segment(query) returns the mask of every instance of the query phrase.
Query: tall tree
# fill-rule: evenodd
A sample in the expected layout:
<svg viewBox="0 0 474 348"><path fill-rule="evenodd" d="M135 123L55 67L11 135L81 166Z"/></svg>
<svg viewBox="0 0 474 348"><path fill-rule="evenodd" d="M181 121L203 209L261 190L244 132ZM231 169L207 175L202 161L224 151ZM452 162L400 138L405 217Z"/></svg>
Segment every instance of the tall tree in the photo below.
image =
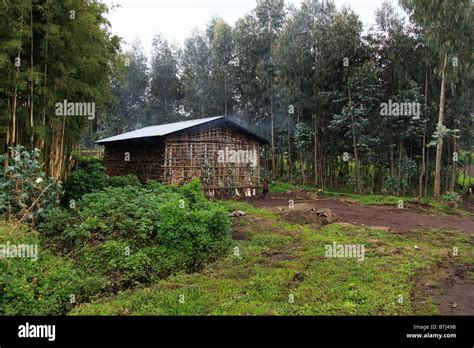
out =
<svg viewBox="0 0 474 348"><path fill-rule="evenodd" d="M264 45L264 55L266 58L260 66L260 74L263 83L267 84L267 97L269 100L269 109L271 129L271 135L272 175L275 180L276 176L276 134L275 125L274 102L274 75L273 52L274 44L280 30L284 22L285 18L284 0L257 0L257 5L255 11L259 26L263 32L262 39L268 43Z"/></svg>
<svg viewBox="0 0 474 348"><path fill-rule="evenodd" d="M184 113L183 107L179 107L182 103L181 82L179 78L179 69L180 49L175 45L170 44L167 40L160 35L156 35L153 40L153 50L151 59L150 80L150 85L148 99L148 109L147 118L143 120L140 125L144 126L170 122L175 121L181 117L179 112Z"/></svg>
<svg viewBox="0 0 474 348"><path fill-rule="evenodd" d="M440 63L437 70L440 75L441 80L439 97L438 130L438 134L436 150L435 175L433 194L434 198L439 198L441 194L441 175L443 142L445 119L446 82L449 76L451 64L449 64L453 57L457 57L462 53L466 51L466 43L471 42L473 17L473 8L474 4L468 0L461 0L454 3L448 0L436 0L432 1L416 0L400 0L401 5L408 11L411 18L416 24L423 28L425 38L427 43L438 55Z"/></svg>

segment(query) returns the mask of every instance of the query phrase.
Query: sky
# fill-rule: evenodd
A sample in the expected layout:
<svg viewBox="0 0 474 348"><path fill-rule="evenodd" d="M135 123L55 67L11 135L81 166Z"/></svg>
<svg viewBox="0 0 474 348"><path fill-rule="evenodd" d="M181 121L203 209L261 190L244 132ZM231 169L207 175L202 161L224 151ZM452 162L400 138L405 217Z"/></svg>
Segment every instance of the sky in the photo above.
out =
<svg viewBox="0 0 474 348"><path fill-rule="evenodd" d="M112 32L123 38L125 50L136 39L140 40L148 57L150 56L153 37L159 33L170 42L174 42L182 46L185 40L195 28L204 29L212 17L219 17L232 25L240 18L256 7L256 0L103 0L108 5L119 5L120 7L110 11L108 18L112 26ZM352 8L359 16L365 27L370 27L375 21L375 10L380 7L382 0L334 0L339 9L344 6ZM285 0L285 4L293 4L298 8L302 0Z"/></svg>

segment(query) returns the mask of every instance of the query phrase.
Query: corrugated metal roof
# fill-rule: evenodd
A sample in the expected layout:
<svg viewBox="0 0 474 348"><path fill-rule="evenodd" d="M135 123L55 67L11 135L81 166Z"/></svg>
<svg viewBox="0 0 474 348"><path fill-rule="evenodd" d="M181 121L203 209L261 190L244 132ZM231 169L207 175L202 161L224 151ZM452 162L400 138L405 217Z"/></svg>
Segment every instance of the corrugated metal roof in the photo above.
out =
<svg viewBox="0 0 474 348"><path fill-rule="evenodd" d="M148 137L163 136L183 130L192 127L206 123L217 119L224 118L224 116L213 117L200 119L191 120L160 125L147 127L136 130L118 135L96 141L96 143L103 143L119 141L131 139L141 138Z"/></svg>

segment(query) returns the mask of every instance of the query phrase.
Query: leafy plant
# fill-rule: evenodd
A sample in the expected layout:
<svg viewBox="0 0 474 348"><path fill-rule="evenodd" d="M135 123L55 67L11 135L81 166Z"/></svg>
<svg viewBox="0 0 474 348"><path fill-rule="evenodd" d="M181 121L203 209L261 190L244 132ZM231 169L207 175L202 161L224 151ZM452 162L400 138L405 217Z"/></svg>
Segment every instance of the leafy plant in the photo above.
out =
<svg viewBox="0 0 474 348"><path fill-rule="evenodd" d="M447 192L446 195L443 195L443 200L447 203L452 204L455 206L457 206L461 201L461 196L456 192Z"/></svg>
<svg viewBox="0 0 474 348"><path fill-rule="evenodd" d="M18 146L13 149L13 158L9 158L5 155L0 156L2 162L8 161L8 165L6 173L3 177L0 177L0 216L7 218L12 218L33 223L47 212L59 205L59 198L61 191L61 182L56 182L47 176L44 170L44 164L40 162L40 150L36 149L29 151L22 146Z"/></svg>
<svg viewBox="0 0 474 348"><path fill-rule="evenodd" d="M41 234L55 245L58 252L66 250L75 254L74 261L79 269L107 276L113 286L119 289L135 284L152 281L176 272L197 270L227 253L230 246L230 222L227 211L219 204L208 201L202 191L202 187L197 179L181 187L167 186L152 181L145 186L109 187L103 190L84 195L77 203L75 209L60 208L48 214L40 228Z"/></svg>
<svg viewBox="0 0 474 348"><path fill-rule="evenodd" d="M32 231L27 228L1 223L0 228L0 244L27 245L37 248L37 258L27 258L13 257L0 260L0 315L53 315L64 314L75 304L89 300L104 289L107 284L107 278L75 267L71 259L53 255L49 250L43 249L38 233Z"/></svg>
<svg viewBox="0 0 474 348"><path fill-rule="evenodd" d="M139 179L135 176L118 176L110 177L105 174L103 164L101 158L89 158L85 157L79 159L78 169L72 172L63 184L64 190L64 196L63 201L68 204L72 200L77 201L85 194L101 190L107 187L121 187L129 185L141 186Z"/></svg>

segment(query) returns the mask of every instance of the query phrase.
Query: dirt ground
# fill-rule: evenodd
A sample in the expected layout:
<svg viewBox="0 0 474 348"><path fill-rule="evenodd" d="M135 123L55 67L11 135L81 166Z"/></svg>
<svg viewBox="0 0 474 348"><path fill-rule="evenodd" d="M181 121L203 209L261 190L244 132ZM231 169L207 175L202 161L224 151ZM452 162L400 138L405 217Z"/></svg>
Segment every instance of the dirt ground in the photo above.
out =
<svg viewBox="0 0 474 348"><path fill-rule="evenodd" d="M473 265L460 268L454 268L452 267L445 270L449 275L448 280L441 285L441 291L435 292L434 299L442 315L474 315L474 280L468 276L468 272L474 272L474 267Z"/></svg>
<svg viewBox="0 0 474 348"><path fill-rule="evenodd" d="M335 213L339 221L361 226L382 226L389 227L393 232L404 233L419 229L434 228L457 230L474 234L474 218L470 218L447 215L443 216L428 214L422 210L412 208L398 209L397 207L381 206L370 206L353 203L344 202L340 200L327 198L312 200L299 200L293 198L289 195L284 199L281 194L276 197L258 198L249 198L245 201L255 206L263 208L288 207L288 203L289 199L293 199L296 207L299 203L304 203L317 209L322 208L329 208Z"/></svg>
<svg viewBox="0 0 474 348"><path fill-rule="evenodd" d="M329 198L315 199L304 194L297 196L293 194L277 193L266 198L256 197L246 199L247 202L257 207L266 208L276 211L282 208L287 210L290 198L294 200L296 210L299 206L305 209L309 207L317 209L328 208L337 216L338 222L342 222L362 226L388 227L392 231L396 233L406 233L429 228L435 228L461 231L474 235L474 218L449 215L438 215L430 214L420 207L413 206L403 209L387 206L370 206ZM447 275L443 282L433 287L417 284L417 286L423 287L422 291L434 299L442 315L474 315L474 280L466 274L474 271L474 266L467 266L460 268L454 265L443 265L441 271ZM470 205L467 210L471 210L474 206Z"/></svg>

